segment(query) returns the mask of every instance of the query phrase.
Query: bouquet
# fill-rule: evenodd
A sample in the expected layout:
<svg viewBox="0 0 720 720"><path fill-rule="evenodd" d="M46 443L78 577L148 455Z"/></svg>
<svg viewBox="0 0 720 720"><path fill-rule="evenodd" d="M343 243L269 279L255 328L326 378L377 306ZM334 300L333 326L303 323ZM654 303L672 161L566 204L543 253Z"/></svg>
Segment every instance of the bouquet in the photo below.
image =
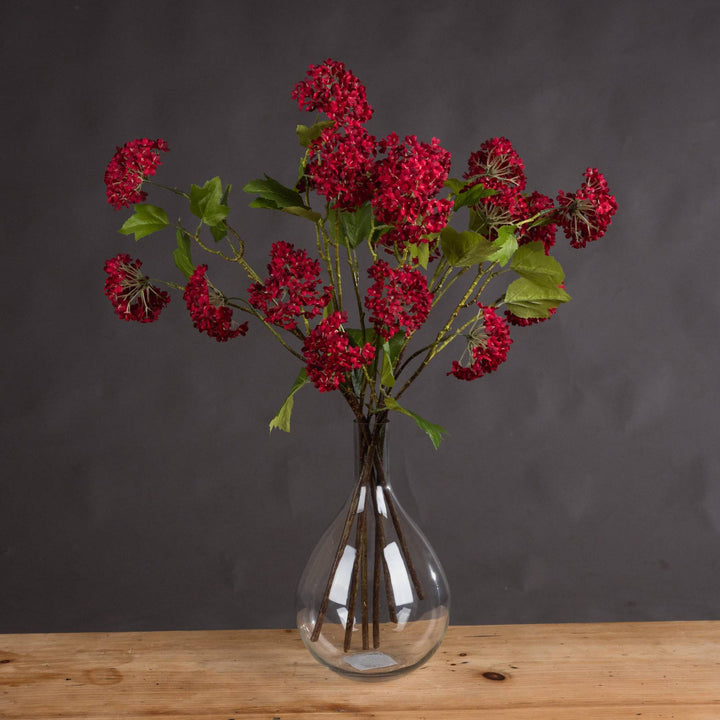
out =
<svg viewBox="0 0 720 720"><path fill-rule="evenodd" d="M360 428L360 476L321 604L313 622L313 641L320 635L334 575L358 513L360 488L385 488L382 457L385 421L391 412L411 417L437 447L445 430L404 406L404 394L441 354L448 377L471 382L493 372L507 359L515 329L548 321L568 299L563 268L551 254L560 228L574 249L603 237L618 207L601 171L586 168L579 189L550 196L527 189L524 163L506 137L488 138L468 159L462 177L450 177L451 155L435 137L426 143L415 136L375 138L366 127L373 114L364 86L344 64L331 59L310 68L291 93L301 110L316 114L313 123L295 128L302 149L295 184L283 184L269 175L248 182L242 189L253 197L250 207L295 215L315 239L313 254L282 239L271 243L266 269L252 267L245 255L246 240L229 220L231 186L216 177L186 190L157 183L154 177L169 146L163 139L135 139L118 148L104 173L108 202L117 209L134 208L119 231L138 240L171 226L166 210L147 202L148 188L168 191L187 200L190 220L174 223L173 259L179 280L155 281L144 274L141 261L122 252L106 262L105 292L120 319L142 323L155 322L171 300L169 290L180 291L194 328L219 342L241 342L253 323L264 328L298 361L299 372L269 429L289 430L295 394L308 383L321 392L341 392ZM197 261L198 254L237 266L241 280L224 289L214 282L209 263ZM375 567L375 597L386 567ZM403 548L404 559L412 576L413 558ZM363 647L367 647L367 618L363 616ZM358 525L358 546L368 530ZM367 583L361 601L367 608ZM404 531L396 526L400 547ZM357 590L359 568L353 570Z"/></svg>

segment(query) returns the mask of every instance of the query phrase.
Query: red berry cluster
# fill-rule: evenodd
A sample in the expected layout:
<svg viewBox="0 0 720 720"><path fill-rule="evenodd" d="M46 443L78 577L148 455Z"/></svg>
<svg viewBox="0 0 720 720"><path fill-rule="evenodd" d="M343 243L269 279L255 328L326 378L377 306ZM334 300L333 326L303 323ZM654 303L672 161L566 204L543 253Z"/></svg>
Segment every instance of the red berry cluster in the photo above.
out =
<svg viewBox="0 0 720 720"><path fill-rule="evenodd" d="M576 193L567 193L560 191L557 197L557 216L566 236L570 241L571 247L582 248L588 243L596 240L604 235L617 209L617 204L614 196L610 194L605 177L595 168L587 168L583 175L587 179Z"/></svg>
<svg viewBox="0 0 720 720"><path fill-rule="evenodd" d="M352 124L342 129L335 127L325 129L319 137L309 146L308 161L305 171L309 185L335 206L343 210L354 210L372 198L376 148L375 138L360 125Z"/></svg>
<svg viewBox="0 0 720 720"><path fill-rule="evenodd" d="M372 117L373 111L367 101L365 87L351 71L347 70L343 63L329 59L319 66L311 65L306 73L307 78L297 84L292 93L292 98L298 101L300 109L312 112L317 110L326 114L329 118L337 123L351 122L362 123L367 121Z"/></svg>
<svg viewBox="0 0 720 720"><path fill-rule="evenodd" d="M368 342L362 348L350 346L349 336L341 327L347 320L347 312L334 312L321 322L305 338L302 350L308 376L320 392L336 390L345 379L349 371L360 368L372 362L375 355L375 348Z"/></svg>
<svg viewBox="0 0 720 720"><path fill-rule="evenodd" d="M160 151L167 152L169 148L168 144L162 139L152 140L142 138L127 142L122 147L118 147L105 172L104 179L108 201L116 210L141 202L147 197L147 193L141 189L143 181L148 177L153 176L161 162L159 156Z"/></svg>
<svg viewBox="0 0 720 720"><path fill-rule="evenodd" d="M365 306L372 313L370 320L374 325L376 332L387 340L394 336L403 326L409 335L423 325L430 311L433 295L428 291L426 277L416 269L405 267L394 269L385 261L377 260L368 271L368 275L376 282L366 291Z"/></svg>
<svg viewBox="0 0 720 720"><path fill-rule="evenodd" d="M208 265L199 265L195 269L185 288L183 296L192 319L194 327L221 342L246 334L248 330L248 322L243 323L233 328L232 323L232 309L225 304L223 297L208 285L206 276Z"/></svg>
<svg viewBox="0 0 720 720"><path fill-rule="evenodd" d="M168 293L151 284L149 278L139 270L143 263L138 259L132 260L129 255L121 253L105 262L104 268L108 276L105 282L104 292L112 304L118 317L124 320L147 323L155 321L164 307L171 301Z"/></svg>
<svg viewBox="0 0 720 720"><path fill-rule="evenodd" d="M249 288L250 304L263 313L267 322L292 331L297 327L297 318L302 317L309 319L318 316L330 300L332 287L325 287L322 296L318 291L320 280L320 263L308 257L307 253L301 249L295 250L293 245L279 240L271 246L271 260L267 267L269 275L265 281L256 283Z"/></svg>
<svg viewBox="0 0 720 720"><path fill-rule="evenodd" d="M404 142L400 143L397 135L393 133L379 144L380 152L386 153L386 157L378 162L375 176L376 192L371 200L377 220L394 228L382 237L383 244L393 245L402 250L407 243L417 244L430 241L426 234L439 232L447 223L449 213L453 204L450 199L434 199L443 187L450 170L451 154L440 146L440 142L436 137L429 143L419 142L415 135L406 136Z"/></svg>
<svg viewBox="0 0 720 720"><path fill-rule="evenodd" d="M468 351L470 358L467 364L462 364L457 361L453 361L452 368L449 373L459 379L470 381L494 371L506 360L512 340L510 336L507 322L495 312L494 308L477 303L482 313L482 327L477 327L468 337Z"/></svg>

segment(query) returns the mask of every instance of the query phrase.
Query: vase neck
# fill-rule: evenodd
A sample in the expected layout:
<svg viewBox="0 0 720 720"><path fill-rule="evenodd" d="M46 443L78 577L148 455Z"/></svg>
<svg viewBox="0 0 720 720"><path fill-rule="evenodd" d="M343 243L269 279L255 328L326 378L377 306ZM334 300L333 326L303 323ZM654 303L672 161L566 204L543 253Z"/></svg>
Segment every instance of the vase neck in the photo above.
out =
<svg viewBox="0 0 720 720"><path fill-rule="evenodd" d="M357 422L353 424L355 433L354 439L356 480L360 483L373 486L382 485L389 486L390 482L388 471L388 450L387 446L388 422Z"/></svg>

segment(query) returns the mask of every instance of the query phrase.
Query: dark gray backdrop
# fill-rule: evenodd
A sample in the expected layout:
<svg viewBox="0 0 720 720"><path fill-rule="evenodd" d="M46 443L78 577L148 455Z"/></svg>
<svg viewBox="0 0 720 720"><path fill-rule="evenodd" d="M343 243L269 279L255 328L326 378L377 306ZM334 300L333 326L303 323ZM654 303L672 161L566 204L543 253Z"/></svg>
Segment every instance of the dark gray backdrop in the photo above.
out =
<svg viewBox="0 0 720 720"><path fill-rule="evenodd" d="M115 232L126 216L105 203L102 174L115 146L135 137L163 137L172 145L158 178L186 186L218 175L235 186L232 218L248 239L249 256L261 268L271 241L307 242L305 223L249 208L240 186L265 172L291 183L298 154L294 125L307 120L288 95L309 64L331 57L345 61L364 82L376 113L370 130L439 138L454 154L454 175L485 138L505 134L524 158L530 187L549 193L577 187L588 164L604 170L621 207L607 237L582 251L560 251L573 301L548 324L516 332L509 361L495 374L468 385L446 377L442 360L406 398L407 405L451 430L439 452L403 417L393 421L392 471L406 505L438 549L454 592L453 623L482 623L720 618L720 486L718 482L718 291L720 2L511 2L97 2L3 2L2 337L2 482L0 486L0 632L291 626L295 581L311 548L349 490L352 439L349 413L339 398L307 389L297 397L293 434L268 434L267 426L298 370L259 326L235 343L219 344L195 332L177 296L158 324L143 326L119 322L102 293L104 260L122 250L142 257L151 275L168 276L172 233L149 238L140 246Z"/></svg>

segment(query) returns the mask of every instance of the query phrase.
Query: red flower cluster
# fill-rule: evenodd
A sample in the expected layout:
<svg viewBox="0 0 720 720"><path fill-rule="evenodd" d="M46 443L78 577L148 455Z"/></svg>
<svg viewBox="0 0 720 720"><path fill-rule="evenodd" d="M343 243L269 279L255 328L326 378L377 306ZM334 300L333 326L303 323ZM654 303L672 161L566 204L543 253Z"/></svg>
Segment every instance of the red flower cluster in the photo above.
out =
<svg viewBox="0 0 720 720"><path fill-rule="evenodd" d="M327 59L322 65L311 65L307 72L307 78L297 84L292 93L293 99L297 100L301 110L312 111L318 110L324 113L337 124L352 121L360 123L368 121L372 117L373 111L367 101L365 87L351 71L347 70L342 62Z"/></svg>
<svg viewBox="0 0 720 720"><path fill-rule="evenodd" d="M134 260L127 254L121 253L105 262L104 269L108 276L105 282L104 292L112 304L118 317L127 321L135 321L143 323L147 323L155 321L164 307L171 301L168 293L151 284L149 278L139 270L143 263L138 259Z"/></svg>
<svg viewBox="0 0 720 720"><path fill-rule="evenodd" d="M104 179L108 201L117 210L141 202L147 197L147 193L140 189L145 178L155 175L157 167L161 164L159 157L159 151L167 152L169 148L168 144L162 139L152 140L142 138L127 142L124 146L118 147L105 172Z"/></svg>
<svg viewBox="0 0 720 720"><path fill-rule="evenodd" d="M495 137L484 142L478 151L472 153L468 161L468 171L464 174L465 178L471 181L471 186L480 183L486 188L500 191L510 188L518 192L522 191L525 187L526 181L523 162L508 140L503 137Z"/></svg>
<svg viewBox="0 0 720 720"><path fill-rule="evenodd" d="M348 334L340 328L347 319L347 314L343 312L334 312L319 323L317 327L308 334L303 345L303 355L306 362L306 368L309 377L319 391L324 392L337 389L346 378L348 372L368 364L374 359L376 349L368 342L362 348L350 346Z"/></svg>
<svg viewBox="0 0 720 720"><path fill-rule="evenodd" d="M450 199L434 199L435 195L442 189L450 171L451 153L440 146L440 141L434 137L430 144L418 142L416 135L406 136L403 144L399 143L398 135L393 133L379 143L379 151L387 153L386 157L377 163L375 182L376 190L372 203L377 220L381 223L394 226L393 230L382 236L382 243L403 249L407 243L417 244L430 241L426 234L439 232L447 225L448 216L453 204Z"/></svg>
<svg viewBox="0 0 720 720"><path fill-rule="evenodd" d="M393 269L384 261L378 259L368 271L368 275L376 282L368 289L364 304L372 314L370 320L374 324L376 332L387 340L393 337L403 325L409 335L423 325L430 311L433 295L428 291L426 277L416 269L404 267Z"/></svg>
<svg viewBox="0 0 720 720"><path fill-rule="evenodd" d="M469 335L467 352L471 354L471 362L464 364L453 360L452 368L449 373L459 379L470 381L496 370L506 359L512 340L510 336L507 322L495 312L494 308L477 303L483 314L483 324L481 328L477 328Z"/></svg>
<svg viewBox="0 0 720 720"><path fill-rule="evenodd" d="M246 334L248 330L248 323L245 322L232 329L232 309L224 304L224 298L209 286L205 275L208 269L208 265L199 265L195 269L185 288L183 296L192 319L194 327L221 342Z"/></svg>
<svg viewBox="0 0 720 720"><path fill-rule="evenodd" d="M563 227L566 237L570 239L570 245L576 248L582 248L589 242L596 240L604 235L617 209L615 197L611 195L604 175L595 168L587 168L583 175L587 179L576 193L567 193L560 191L557 196L559 224Z"/></svg>
<svg viewBox="0 0 720 720"><path fill-rule="evenodd" d="M554 246L556 237L556 225L551 221L547 221L546 224L539 225L528 229L517 239L520 246L529 242L538 241L543 243L546 256L550 254L550 249ZM535 191L526 198L526 213L528 218L532 217L545 210L551 210L555 207L552 199L541 193ZM548 216L554 219L554 212Z"/></svg>
<svg viewBox="0 0 720 720"><path fill-rule="evenodd" d="M326 128L319 137L310 144L307 165L305 170L309 186L314 189L337 207L344 210L353 210L368 201L373 193L373 179L375 164L376 145L375 138L359 125L351 124L344 128L344 133L339 132L336 128Z"/></svg>
<svg viewBox="0 0 720 720"><path fill-rule="evenodd" d="M295 250L292 244L280 241L273 243L271 250L271 261L267 266L269 277L263 282L256 283L249 288L250 304L264 313L266 321L292 331L297 327L296 318L303 317L309 319L319 315L330 300L332 287L325 287L322 295L317 291L320 280L320 263L308 257L306 252L301 249Z"/></svg>

